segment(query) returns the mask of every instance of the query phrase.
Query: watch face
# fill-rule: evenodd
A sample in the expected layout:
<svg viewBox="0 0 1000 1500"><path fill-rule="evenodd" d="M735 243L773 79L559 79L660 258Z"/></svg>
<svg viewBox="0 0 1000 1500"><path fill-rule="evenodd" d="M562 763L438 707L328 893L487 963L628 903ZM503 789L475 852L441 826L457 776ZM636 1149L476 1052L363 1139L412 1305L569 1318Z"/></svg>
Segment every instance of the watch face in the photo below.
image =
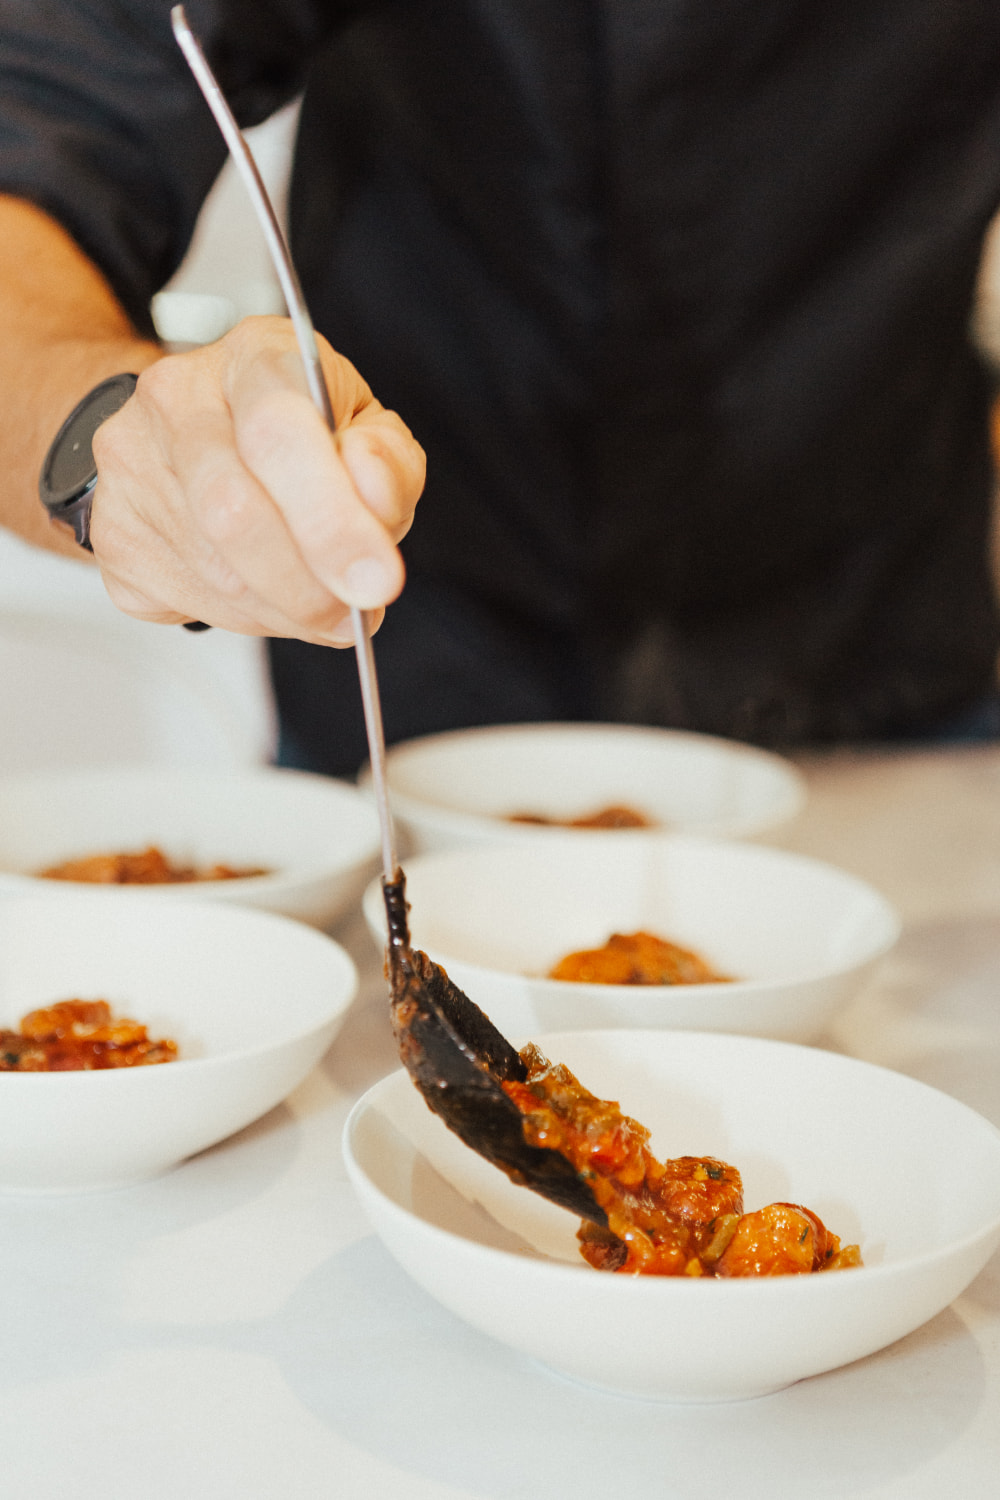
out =
<svg viewBox="0 0 1000 1500"><path fill-rule="evenodd" d="M92 439L100 425L123 406L135 389L136 377L130 374L122 374L104 382L89 393L70 415L59 432L48 454L41 478L40 488L44 502L50 509L58 509L84 494L96 481L96 471L92 449Z"/></svg>

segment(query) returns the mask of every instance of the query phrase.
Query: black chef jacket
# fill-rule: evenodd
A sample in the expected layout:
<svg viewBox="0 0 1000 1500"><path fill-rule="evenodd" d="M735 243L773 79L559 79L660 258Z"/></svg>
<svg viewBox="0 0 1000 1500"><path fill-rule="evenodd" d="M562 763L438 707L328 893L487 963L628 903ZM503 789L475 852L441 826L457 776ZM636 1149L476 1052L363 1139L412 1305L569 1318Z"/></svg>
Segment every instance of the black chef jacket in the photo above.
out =
<svg viewBox="0 0 1000 1500"><path fill-rule="evenodd" d="M389 740L449 726L541 717L606 717L698 728L780 745L892 735L930 727L992 684L999 632L986 554L990 492L986 376L966 332L983 234L1000 198L1000 7L995 0L303 0L192 0L187 9L244 124L255 122L305 88L290 210L294 252L316 323L409 424L428 452L430 478L405 550L409 582L376 641ZM176 267L225 151L169 32L169 0L0 0L0 187L32 198L62 221L104 270L139 326L148 327L149 297ZM332 772L352 770L365 751L351 654L274 641L272 667L290 757Z"/></svg>

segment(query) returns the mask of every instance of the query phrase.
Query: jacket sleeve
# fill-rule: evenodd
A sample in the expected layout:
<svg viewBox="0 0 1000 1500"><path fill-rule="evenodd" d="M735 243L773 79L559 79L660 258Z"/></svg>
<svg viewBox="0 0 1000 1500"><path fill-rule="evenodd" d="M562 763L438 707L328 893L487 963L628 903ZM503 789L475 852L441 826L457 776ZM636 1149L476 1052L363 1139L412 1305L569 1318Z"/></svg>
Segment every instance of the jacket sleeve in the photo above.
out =
<svg viewBox="0 0 1000 1500"><path fill-rule="evenodd" d="M184 255L199 209L225 158L225 146L171 33L169 0L0 0L0 191L30 200L57 219L104 272L138 329L150 333L150 296L168 279ZM320 0L188 0L187 14L242 125L258 123L294 96L303 84L308 57L336 16L337 4Z"/></svg>

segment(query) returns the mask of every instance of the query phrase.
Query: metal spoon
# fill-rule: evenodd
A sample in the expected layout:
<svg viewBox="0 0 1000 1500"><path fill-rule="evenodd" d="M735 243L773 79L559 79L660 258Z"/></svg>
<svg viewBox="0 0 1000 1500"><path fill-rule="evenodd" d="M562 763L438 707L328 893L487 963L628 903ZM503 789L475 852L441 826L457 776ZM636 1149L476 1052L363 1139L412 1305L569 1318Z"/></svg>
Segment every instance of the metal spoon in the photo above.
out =
<svg viewBox="0 0 1000 1500"><path fill-rule="evenodd" d="M404 875L398 861L386 781L384 733L373 651L365 612L350 608L382 847L382 883L388 923L387 969L392 991L392 1023L403 1062L429 1105L466 1144L520 1182L575 1213L606 1226L608 1218L571 1162L553 1150L529 1145L524 1139L521 1114L500 1086L507 1078L523 1082L528 1073L517 1051L437 964L411 945ZM282 230L247 143L180 5L170 11L174 35L217 122L254 205L295 329L311 396L336 440L337 430L313 327Z"/></svg>
<svg viewBox="0 0 1000 1500"><path fill-rule="evenodd" d="M194 34L186 18L183 5L175 5L170 13L174 35L214 116L245 185L262 229L297 337L310 395L336 441L337 428L312 324L297 275L278 219L249 147ZM350 611L361 689L374 792L378 811L382 846L383 879L395 881L398 864L385 775L385 741L368 613L352 606Z"/></svg>

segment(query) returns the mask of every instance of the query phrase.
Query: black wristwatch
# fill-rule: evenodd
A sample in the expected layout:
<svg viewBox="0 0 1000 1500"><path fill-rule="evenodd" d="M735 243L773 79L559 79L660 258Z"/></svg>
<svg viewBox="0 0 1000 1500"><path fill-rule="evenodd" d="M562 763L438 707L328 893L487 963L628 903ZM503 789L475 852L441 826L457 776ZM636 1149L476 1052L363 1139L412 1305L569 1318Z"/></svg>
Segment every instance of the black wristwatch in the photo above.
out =
<svg viewBox="0 0 1000 1500"><path fill-rule="evenodd" d="M53 521L69 526L78 545L92 552L89 534L92 499L98 475L92 449L93 438L100 425L123 407L136 388L138 377L131 373L123 373L105 380L91 390L72 411L57 433L44 462L39 482L40 498ZM200 621L184 622L187 631L205 631L211 627Z"/></svg>
<svg viewBox="0 0 1000 1500"><path fill-rule="evenodd" d="M138 377L130 373L123 373L105 380L91 390L72 411L59 430L46 456L39 482L40 498L53 521L69 526L78 544L92 552L89 534L92 498L98 475L92 451L92 439L101 424L122 408L135 390Z"/></svg>

